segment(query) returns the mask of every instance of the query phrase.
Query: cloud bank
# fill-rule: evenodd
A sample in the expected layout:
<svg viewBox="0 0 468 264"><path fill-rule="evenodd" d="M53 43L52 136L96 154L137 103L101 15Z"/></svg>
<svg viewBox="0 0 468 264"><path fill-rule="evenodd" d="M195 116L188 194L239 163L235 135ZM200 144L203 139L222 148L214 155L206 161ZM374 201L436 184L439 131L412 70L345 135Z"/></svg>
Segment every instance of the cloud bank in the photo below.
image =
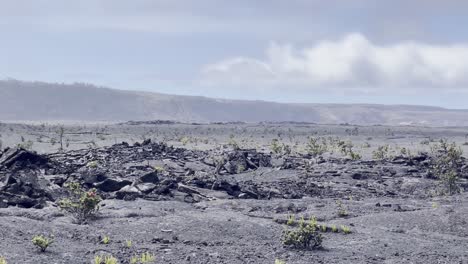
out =
<svg viewBox="0 0 468 264"><path fill-rule="evenodd" d="M443 89L447 91L459 91L468 90L468 44L434 45L415 42L404 42L395 44L381 45L373 43L360 33L352 33L336 41L323 40L308 48L298 49L290 45L284 45L273 43L268 48L264 59L241 57L230 58L202 67L203 83L210 85L230 85L251 88L272 88L338 90L352 91L372 94L393 89L403 92L407 92L412 90Z"/></svg>

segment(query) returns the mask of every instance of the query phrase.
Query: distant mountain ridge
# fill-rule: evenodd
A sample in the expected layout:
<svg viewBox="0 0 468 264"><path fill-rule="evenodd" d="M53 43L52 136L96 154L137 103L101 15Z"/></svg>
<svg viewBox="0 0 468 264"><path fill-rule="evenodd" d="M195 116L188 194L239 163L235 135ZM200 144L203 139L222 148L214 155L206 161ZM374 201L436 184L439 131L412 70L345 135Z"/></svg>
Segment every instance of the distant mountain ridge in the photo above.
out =
<svg viewBox="0 0 468 264"><path fill-rule="evenodd" d="M81 121L114 121L118 122L132 120L171 120L181 122L249 122L276 121L307 122L329 124L347 123L361 125L417 125L440 126L468 126L468 110L458 110L427 106L396 105L356 104L313 104L281 103L257 101L218 99L196 96L185 96L146 92L116 90L108 88L97 87L89 84L58 84L39 82L26 82L14 80L2 80L0 84L0 121L53 121L58 120Z"/></svg>

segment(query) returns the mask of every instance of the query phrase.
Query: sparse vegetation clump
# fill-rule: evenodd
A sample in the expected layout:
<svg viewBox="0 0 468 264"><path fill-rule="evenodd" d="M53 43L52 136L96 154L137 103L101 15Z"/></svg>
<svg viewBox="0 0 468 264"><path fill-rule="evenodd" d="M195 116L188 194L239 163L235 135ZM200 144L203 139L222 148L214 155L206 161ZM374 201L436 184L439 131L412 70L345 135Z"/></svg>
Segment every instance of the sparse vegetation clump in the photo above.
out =
<svg viewBox="0 0 468 264"><path fill-rule="evenodd" d="M337 142L337 144L338 148L342 154L342 155L347 156L351 159L354 160L358 160L362 158L362 156L358 153L353 150L354 146L352 142L348 141L349 142L341 141L341 140Z"/></svg>
<svg viewBox="0 0 468 264"><path fill-rule="evenodd" d="M438 143L431 147L432 159L431 172L434 176L440 180L441 184L444 188L445 194L451 195L459 192L460 190L458 185L458 181L462 172L462 168L464 163L463 152L461 148L454 143L448 143L447 140L440 140Z"/></svg>
<svg viewBox="0 0 468 264"><path fill-rule="evenodd" d="M328 147L326 143L326 140L316 137L309 137L309 140L306 147L307 151L307 153L313 157L317 157L323 155L326 151L327 153Z"/></svg>
<svg viewBox="0 0 468 264"><path fill-rule="evenodd" d="M337 215L340 217L347 217L349 214L346 208L342 202L340 201L335 202L337 203Z"/></svg>
<svg viewBox="0 0 468 264"><path fill-rule="evenodd" d="M94 259L94 264L116 264L118 263L118 259L110 255L106 256L95 256Z"/></svg>
<svg viewBox="0 0 468 264"><path fill-rule="evenodd" d="M108 236L104 236L100 242L103 244L105 244L105 245L109 244L110 240L110 237Z"/></svg>
<svg viewBox="0 0 468 264"><path fill-rule="evenodd" d="M127 248L131 248L133 243L132 244L132 240L126 240L126 244L125 242Z"/></svg>
<svg viewBox="0 0 468 264"><path fill-rule="evenodd" d="M288 218L287 222L286 224L290 226L293 226L295 223L295 215L290 215Z"/></svg>
<svg viewBox="0 0 468 264"><path fill-rule="evenodd" d="M37 235L33 237L32 240L33 245L37 247L41 252L45 252L48 247L53 243L53 240L41 235Z"/></svg>
<svg viewBox="0 0 468 264"><path fill-rule="evenodd" d="M323 225L320 226L321 231L325 233L326 233L328 228L327 227L327 226L323 224Z"/></svg>
<svg viewBox="0 0 468 264"><path fill-rule="evenodd" d="M240 148L239 144L238 143L235 139L235 136L231 134L229 138L229 142L228 142L227 146L230 147L235 150L239 150Z"/></svg>
<svg viewBox="0 0 468 264"><path fill-rule="evenodd" d="M389 145L384 145L382 146L378 146L378 148L372 152L373 158L378 160L382 160L387 159L390 157L389 154Z"/></svg>
<svg viewBox="0 0 468 264"><path fill-rule="evenodd" d="M290 230L285 230L283 234L283 244L286 246L298 249L311 250L316 249L321 247L322 243L322 236L318 232L316 227L309 224L300 224L298 228Z"/></svg>
<svg viewBox="0 0 468 264"><path fill-rule="evenodd" d="M287 155L291 154L291 150L292 151L290 146L280 142L278 139L273 139L270 145L270 147L273 153L279 155Z"/></svg>
<svg viewBox="0 0 468 264"><path fill-rule="evenodd" d="M178 140L182 143L182 145L186 146L190 141L191 140L187 137L182 137Z"/></svg>
<svg viewBox="0 0 468 264"><path fill-rule="evenodd" d="M155 256L152 254L148 252L144 252L146 253L143 253L139 256L133 256L130 260L130 264L142 264L153 263L155 260Z"/></svg>
<svg viewBox="0 0 468 264"><path fill-rule="evenodd" d="M4 257L0 256L0 264L8 264L6 259Z"/></svg>
<svg viewBox="0 0 468 264"><path fill-rule="evenodd" d="M351 231L350 227L342 225L341 224L341 229L344 234L350 234L351 232Z"/></svg>
<svg viewBox="0 0 468 264"><path fill-rule="evenodd" d="M412 155L412 153L410 149L404 147L400 149L400 155L402 155L404 157L411 157Z"/></svg>
<svg viewBox="0 0 468 264"><path fill-rule="evenodd" d="M34 142L30 140L24 141L24 139L22 136L22 143L17 144L17 147L20 148L27 150L31 150L34 144Z"/></svg>
<svg viewBox="0 0 468 264"><path fill-rule="evenodd" d="M79 183L74 182L66 184L66 186L70 192L71 196L70 198L63 199L59 202L59 206L61 209L71 213L79 224L85 223L88 219L95 215L99 210L99 204L102 199L97 193L97 189L92 189L88 191L82 189Z"/></svg>
<svg viewBox="0 0 468 264"><path fill-rule="evenodd" d="M90 168L97 168L98 166L98 162L96 161L91 161L87 163L87 167Z"/></svg>
<svg viewBox="0 0 468 264"><path fill-rule="evenodd" d="M338 231L338 229L336 225L332 225L331 228L332 232L337 233Z"/></svg>
<svg viewBox="0 0 468 264"><path fill-rule="evenodd" d="M282 149L281 145L280 144L278 139L273 139L271 143L271 148L272 152L276 154L280 154Z"/></svg>

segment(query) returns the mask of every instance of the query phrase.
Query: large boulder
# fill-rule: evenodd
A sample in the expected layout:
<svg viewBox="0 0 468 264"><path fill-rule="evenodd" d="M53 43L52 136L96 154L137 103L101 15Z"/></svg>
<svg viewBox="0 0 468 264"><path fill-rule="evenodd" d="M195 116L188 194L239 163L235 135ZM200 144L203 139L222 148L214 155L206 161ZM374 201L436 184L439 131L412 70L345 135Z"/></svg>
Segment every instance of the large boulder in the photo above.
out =
<svg viewBox="0 0 468 264"><path fill-rule="evenodd" d="M12 168L14 166L24 168L29 167L27 168L45 167L48 163L48 159L44 156L38 154L21 148L11 148L6 150L0 157L0 167Z"/></svg>
<svg viewBox="0 0 468 264"><path fill-rule="evenodd" d="M27 170L8 173L0 184L0 200L2 200L8 205L29 208L33 207L37 208L41 208L45 205L46 201L53 201L57 199L61 193L59 186L49 181L41 174L38 171Z"/></svg>
<svg viewBox="0 0 468 264"><path fill-rule="evenodd" d="M104 192L113 192L118 191L124 187L128 185L132 184L132 182L128 180L124 180L108 178L109 179L106 179L102 182L96 184L95 187L100 190Z"/></svg>

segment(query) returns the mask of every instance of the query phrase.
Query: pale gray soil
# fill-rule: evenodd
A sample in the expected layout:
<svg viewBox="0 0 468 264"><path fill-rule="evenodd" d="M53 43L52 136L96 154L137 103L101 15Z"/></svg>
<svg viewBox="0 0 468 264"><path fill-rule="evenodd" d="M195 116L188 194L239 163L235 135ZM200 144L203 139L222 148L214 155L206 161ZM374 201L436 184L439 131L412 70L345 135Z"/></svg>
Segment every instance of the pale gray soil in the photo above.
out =
<svg viewBox="0 0 468 264"><path fill-rule="evenodd" d="M145 252L154 254L158 263L274 263L276 259L291 263L468 263L468 196L466 192L450 196L438 195L440 183L429 175L429 157L417 152L426 151L441 137L457 142L466 151L466 128L374 127L359 127L357 135L349 135L354 126L301 125L286 124L168 125L107 125L65 126L65 137L70 142L64 153L57 153L58 143L51 145L50 138L57 138L56 126L2 124L0 128L3 147L34 141L32 147L44 156L10 150L0 154L0 254L10 263L91 263L95 255L110 254L127 264L131 256ZM296 250L284 247L281 242L281 235L291 214L297 219L316 217L319 224L351 227L351 234L323 232L323 249L311 251ZM63 182L79 181L87 188L95 186L105 199L97 218L84 225L75 224L70 216L57 208L56 203L64 195ZM363 159L355 161L344 158L340 153L326 154L322 160L304 156L307 136L330 136L352 141ZM45 253L39 253L30 240L37 233L54 237L54 242ZM270 154L271 141L275 138L293 147L293 153L285 155ZM372 160L372 151L384 144L390 144L393 157L383 160ZM218 175L213 160L222 156L228 162ZM462 190L468 189L466 160L463 175L458 183ZM155 166L164 168L151 183L143 179L154 171ZM413 157L398 156L400 147L410 148ZM242 148L257 149L235 151L225 145L234 141ZM342 203L348 214L340 217L337 202ZM103 236L110 236L110 243L106 245L99 242ZM139 189L136 193L122 191L131 186ZM97 169L86 166L91 162L97 162ZM129 145L112 145L126 140ZM132 240L132 247L126 247L126 240ZM152 139L142 145L132 143ZM155 143L163 140L169 146ZM229 171L234 165L236 172Z"/></svg>

